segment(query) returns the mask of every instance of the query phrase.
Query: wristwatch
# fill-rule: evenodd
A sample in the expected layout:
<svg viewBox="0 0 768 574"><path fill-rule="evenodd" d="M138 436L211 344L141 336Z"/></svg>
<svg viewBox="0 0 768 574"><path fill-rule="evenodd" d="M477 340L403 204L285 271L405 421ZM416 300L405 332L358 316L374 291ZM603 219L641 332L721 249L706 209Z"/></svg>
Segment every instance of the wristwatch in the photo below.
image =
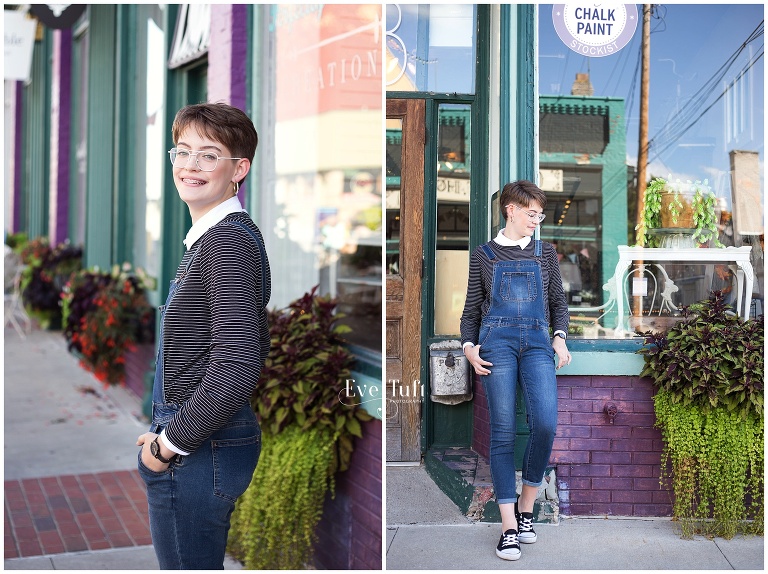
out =
<svg viewBox="0 0 768 574"><path fill-rule="evenodd" d="M565 333L563 332L558 332L554 335L563 339L564 340L567 338Z"/></svg>
<svg viewBox="0 0 768 574"><path fill-rule="evenodd" d="M160 446L158 442L159 435L151 442L150 447L150 451L153 457L166 464L170 463L174 457L171 457L171 459L167 459L163 457L160 451Z"/></svg>

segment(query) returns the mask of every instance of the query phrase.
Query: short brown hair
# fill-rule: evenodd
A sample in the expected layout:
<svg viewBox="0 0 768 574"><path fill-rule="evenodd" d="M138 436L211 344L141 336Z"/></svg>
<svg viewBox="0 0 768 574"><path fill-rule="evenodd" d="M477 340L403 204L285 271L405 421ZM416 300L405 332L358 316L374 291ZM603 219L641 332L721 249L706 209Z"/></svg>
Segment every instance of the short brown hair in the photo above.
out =
<svg viewBox="0 0 768 574"><path fill-rule="evenodd" d="M252 162L258 142L258 135L251 119L240 109L221 102L188 105L178 110L172 125L172 138L175 146L184 131L193 126L200 135L225 145L234 156L246 158Z"/></svg>
<svg viewBox="0 0 768 574"><path fill-rule="evenodd" d="M538 203L542 210L546 207L547 200L546 195L540 188L530 181L524 180L519 180L505 185L502 190L499 200L499 205L503 218L506 219L506 215L505 210L508 205L513 204L524 208L528 208L532 202Z"/></svg>

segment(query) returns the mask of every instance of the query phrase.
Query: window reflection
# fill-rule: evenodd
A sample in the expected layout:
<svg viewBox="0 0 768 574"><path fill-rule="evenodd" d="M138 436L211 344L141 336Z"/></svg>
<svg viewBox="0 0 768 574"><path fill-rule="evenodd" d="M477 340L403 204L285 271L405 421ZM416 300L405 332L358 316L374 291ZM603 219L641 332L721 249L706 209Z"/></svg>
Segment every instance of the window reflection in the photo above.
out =
<svg viewBox="0 0 768 574"><path fill-rule="evenodd" d="M549 197L541 238L556 245L571 316L571 335L589 338L630 336L638 332L631 325L643 326L653 306L656 325L666 316L679 321L679 308L705 298L714 289L739 290L732 264L706 263L675 264L669 261L640 261L629 276L615 277L620 245L634 245L637 220L638 188L644 189L647 182L637 183L641 25L628 45L617 53L590 59L569 49L555 33L551 5L539 6L539 184ZM651 64L647 181L658 176L673 181L708 181L717 197L718 231L723 245L749 246L755 275L754 296L763 298L763 227L750 216L757 212L762 219L762 195L764 175L754 159L763 153L764 78L762 6L739 5L654 5L651 22ZM624 298L623 317L617 317L617 298Z"/></svg>

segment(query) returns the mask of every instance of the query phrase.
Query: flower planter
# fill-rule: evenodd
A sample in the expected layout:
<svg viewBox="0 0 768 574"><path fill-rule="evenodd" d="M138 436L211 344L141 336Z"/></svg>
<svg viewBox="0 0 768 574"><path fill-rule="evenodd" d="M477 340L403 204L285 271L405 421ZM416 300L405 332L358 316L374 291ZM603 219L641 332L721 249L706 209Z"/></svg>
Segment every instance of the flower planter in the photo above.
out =
<svg viewBox="0 0 768 574"><path fill-rule="evenodd" d="M136 346L135 350L127 350L124 355L125 359L125 369L126 375L125 382L125 386L135 394L140 400L143 399L145 388L144 380L147 372L152 369L152 363L154 359L155 348L154 344L141 344Z"/></svg>
<svg viewBox="0 0 768 574"><path fill-rule="evenodd" d="M689 229L693 230L696 226L693 219L693 205L694 193L684 192L663 192L661 196L661 228L676 228ZM676 218L674 216L670 206L676 209L678 214Z"/></svg>

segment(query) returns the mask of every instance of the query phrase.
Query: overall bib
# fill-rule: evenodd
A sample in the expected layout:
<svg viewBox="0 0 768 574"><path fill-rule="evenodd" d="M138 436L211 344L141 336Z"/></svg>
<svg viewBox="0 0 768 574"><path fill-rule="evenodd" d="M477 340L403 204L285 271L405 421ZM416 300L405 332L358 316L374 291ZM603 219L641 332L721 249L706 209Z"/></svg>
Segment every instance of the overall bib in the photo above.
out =
<svg viewBox="0 0 768 574"><path fill-rule="evenodd" d="M534 253L537 260L500 261L487 244L482 246L483 253L493 262L493 277L490 309L482 321L478 341L481 358L492 363L488 368L492 373L481 378L488 402L491 432L490 445L490 464L498 504L515 502L517 498L515 475L516 399L518 384L522 390L528 416L529 436L522 464L522 483L531 486L539 486L542 482L553 444L557 420L557 394L553 348L549 336L540 263L542 249L540 240L534 240Z"/></svg>
<svg viewBox="0 0 768 574"><path fill-rule="evenodd" d="M151 470L142 463L140 450L138 460L139 472L147 487L151 536L161 569L223 569L230 519L237 499L249 487L261 450L261 430L250 404L246 403L224 426L215 432L190 455L175 457L167 469L159 473ZM184 272L171 282L166 304L161 307L161 325L154 382L151 432L159 434L181 408L181 404L165 402L164 386L165 382L163 344L166 311L184 282L196 253L188 261Z"/></svg>

